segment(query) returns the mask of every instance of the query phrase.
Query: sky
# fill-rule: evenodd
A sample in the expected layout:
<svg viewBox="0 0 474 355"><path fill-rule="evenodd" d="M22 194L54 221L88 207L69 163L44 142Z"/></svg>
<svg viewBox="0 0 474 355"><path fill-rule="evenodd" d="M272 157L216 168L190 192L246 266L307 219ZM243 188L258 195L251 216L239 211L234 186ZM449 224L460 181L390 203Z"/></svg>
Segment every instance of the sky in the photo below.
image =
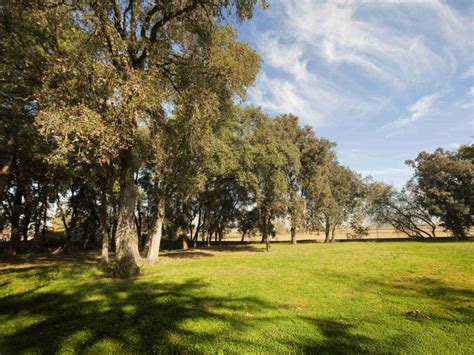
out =
<svg viewBox="0 0 474 355"><path fill-rule="evenodd" d="M258 51L263 60L262 69L254 86L249 90L247 101L272 115L291 113L298 115L302 124L312 126L318 136L326 138L337 143L336 151L340 162L363 175L401 187L413 173L403 162L408 159L414 159L420 151L432 151L439 147L451 150L462 144L472 143L474 134L474 1L414 1L373 0L365 1L271 0L268 10L257 10L252 19L237 25L239 39Z"/></svg>

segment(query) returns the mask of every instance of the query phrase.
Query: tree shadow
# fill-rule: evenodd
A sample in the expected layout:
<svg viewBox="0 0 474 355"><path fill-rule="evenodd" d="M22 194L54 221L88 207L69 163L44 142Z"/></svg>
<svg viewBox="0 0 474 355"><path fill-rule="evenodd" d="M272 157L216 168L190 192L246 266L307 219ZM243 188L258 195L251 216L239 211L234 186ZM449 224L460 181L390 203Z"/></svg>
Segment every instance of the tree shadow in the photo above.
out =
<svg viewBox="0 0 474 355"><path fill-rule="evenodd" d="M301 344L293 344L298 348L301 353L316 354L345 354L352 353L362 354L369 353L369 349L373 346L374 340L366 336L355 334L356 325L332 319L318 319L310 317L302 317L302 319L316 327L318 332L323 335L324 339L320 342L312 342L308 340Z"/></svg>
<svg viewBox="0 0 474 355"><path fill-rule="evenodd" d="M97 252L75 252L73 253L67 253L54 255L50 253L38 253L22 255L10 255L6 254L1 256L0 263L0 270L3 265L11 266L16 264L20 267L27 267L30 265L39 266L43 265L48 266L58 263L94 263L101 259Z"/></svg>
<svg viewBox="0 0 474 355"><path fill-rule="evenodd" d="M213 252L265 252L264 246L246 245L238 243L223 243L220 245L214 245L207 249Z"/></svg>
<svg viewBox="0 0 474 355"><path fill-rule="evenodd" d="M0 299L0 313L2 321L11 321L25 315L35 320L24 327L0 337L0 349L7 353L40 352L42 353L100 351L100 343L119 344L121 351L137 353L163 352L170 353L193 352L193 345L204 346L213 342L215 338L225 333L226 342L239 346L238 336L232 336L245 328L255 326L265 318L253 317L246 319L239 315L247 313L259 314L274 307L254 297L233 298L210 295L205 292L207 284L198 279L192 279L182 283L152 283L141 280L86 284L72 290L62 291L45 291L41 286L23 293L6 296ZM210 320L216 327L197 329L188 325L197 322L205 322Z"/></svg>
<svg viewBox="0 0 474 355"><path fill-rule="evenodd" d="M380 284L389 290L386 290L397 297L404 296L409 296L413 294L418 294L424 297L429 298L436 304L446 311L455 314L465 321L470 322L474 319L474 310L471 305L474 298L474 290L466 288L459 288L453 287L438 279L430 277L404 277L393 280L388 284ZM430 315L431 318L452 321L450 317L445 317L438 315ZM420 320L417 317L411 319Z"/></svg>
<svg viewBox="0 0 474 355"><path fill-rule="evenodd" d="M214 255L210 253L192 250L188 250L184 251L173 251L160 253L160 258L162 257L174 259L183 259L192 258L211 257Z"/></svg>

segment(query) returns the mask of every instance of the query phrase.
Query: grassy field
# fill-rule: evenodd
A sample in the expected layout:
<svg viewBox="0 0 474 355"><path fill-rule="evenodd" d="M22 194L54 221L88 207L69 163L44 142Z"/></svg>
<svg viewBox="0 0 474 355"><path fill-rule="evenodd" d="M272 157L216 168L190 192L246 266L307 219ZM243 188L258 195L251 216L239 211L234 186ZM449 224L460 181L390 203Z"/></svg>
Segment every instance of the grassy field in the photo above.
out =
<svg viewBox="0 0 474 355"><path fill-rule="evenodd" d="M158 265L144 267L143 274L131 282L111 280L89 255L70 257L38 257L0 263L0 354L35 353L146 353L150 352L207 353L226 352L368 353L472 353L474 328L474 242L403 242L381 243L358 242L327 245L313 243L296 245L276 244L272 253L265 253L260 245L236 247L225 251L217 249L167 253Z"/></svg>

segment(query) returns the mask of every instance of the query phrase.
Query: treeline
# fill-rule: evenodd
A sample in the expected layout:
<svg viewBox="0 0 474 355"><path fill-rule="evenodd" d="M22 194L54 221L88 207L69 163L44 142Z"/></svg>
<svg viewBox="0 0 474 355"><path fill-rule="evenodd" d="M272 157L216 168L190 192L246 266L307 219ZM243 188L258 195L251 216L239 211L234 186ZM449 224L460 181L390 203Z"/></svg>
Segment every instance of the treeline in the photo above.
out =
<svg viewBox="0 0 474 355"><path fill-rule="evenodd" d="M288 113L272 119L257 108L241 105L260 68L260 58L255 51L237 40L235 31L228 23L250 19L257 0L119 1L12 0L0 6L0 58L1 172L0 178L1 226L10 229L10 252L17 253L29 238L44 243L53 212L62 219L66 237L62 248L67 250L76 240L85 245L102 244L102 259L108 260L110 247L114 249L116 260L138 265L157 261L162 237L173 239L186 234L194 244L201 238L209 244L213 238L219 241L229 227L238 227L244 236L258 229L269 251L276 218L289 220L292 240L295 244L299 228L324 230L327 242L334 240L334 229L343 223L350 225L355 235L364 235L368 215L412 234L405 225L418 225L423 218L417 215L410 221L392 223L392 217L406 214L405 201L388 187L370 182L337 162L332 143L316 136L311 127L301 127L296 117ZM436 152L452 170L435 181L426 165L431 156L420 155L414 163L417 177L411 182L416 198L408 197L432 217L439 216L457 235L464 236L472 221L472 148L466 146L457 153ZM453 194L438 201L431 183L442 189L444 178L453 179ZM463 215L460 230L458 221L448 222L453 212L440 212L438 207L452 200L454 209Z"/></svg>

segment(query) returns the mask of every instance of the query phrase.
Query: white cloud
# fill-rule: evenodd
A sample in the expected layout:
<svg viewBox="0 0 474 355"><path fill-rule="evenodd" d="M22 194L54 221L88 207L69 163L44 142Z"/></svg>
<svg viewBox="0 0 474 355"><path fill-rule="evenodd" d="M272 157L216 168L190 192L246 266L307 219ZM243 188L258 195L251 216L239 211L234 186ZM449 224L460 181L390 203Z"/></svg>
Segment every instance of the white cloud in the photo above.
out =
<svg viewBox="0 0 474 355"><path fill-rule="evenodd" d="M359 174L366 175L376 176L381 175L410 175L414 172L411 168L407 167L403 168L387 168L376 170L366 170L358 171Z"/></svg>
<svg viewBox="0 0 474 355"><path fill-rule="evenodd" d="M297 115L305 115L312 111L307 107L307 103L298 95L297 88L293 84L286 80L277 78L271 79L263 72L257 79L256 86L250 88L249 93L250 100L264 109L277 113L293 113ZM321 117L316 117L318 122Z"/></svg>
<svg viewBox="0 0 474 355"><path fill-rule="evenodd" d="M371 76L391 85L401 85L407 80L426 80L426 74L432 76L450 72L452 63L447 60L449 53L437 53L426 44L423 32L413 31L413 24L421 19L408 17L404 10L416 8L417 16L423 16L429 21L434 21L442 36L451 39L456 39L453 43L459 44L468 41L463 18L455 15L449 7L436 1L420 3L412 3L390 4L386 2L373 2L354 1L350 2L334 1L325 2L309 0L285 1L283 5L285 27L289 28L295 41L304 44L309 52L322 58L329 64L351 64L361 69ZM385 19L388 15L393 19L401 19L400 26L390 26L388 21L378 21L376 16L358 16L365 11L370 11Z"/></svg>
<svg viewBox="0 0 474 355"><path fill-rule="evenodd" d="M463 98L456 103L456 106L462 109L467 110L472 110L474 107L474 86L473 86L469 88L464 98Z"/></svg>
<svg viewBox="0 0 474 355"><path fill-rule="evenodd" d="M354 1L274 0L266 13L272 22L271 26L254 32L254 40L265 64L265 71L258 79L249 96L251 102L274 113L292 112L300 116L305 123L320 125L328 121L349 119L355 121L374 117L385 108L394 106L393 99L403 97L411 90L429 87L439 91L454 76L460 77L459 65L472 55L474 48L469 29L469 18L457 12L440 1L422 2L382 1ZM404 127L424 116L423 107L413 107L407 116L400 118L394 126ZM428 98L418 104L431 106Z"/></svg>
<svg viewBox="0 0 474 355"><path fill-rule="evenodd" d="M390 123L383 126L380 130L387 131L397 131L417 121L424 116L425 116L430 112L433 105L442 95L444 93L434 93L436 94L428 95L424 96L417 101L413 104L407 107L408 115L401 116L394 121ZM387 136L394 136L393 132Z"/></svg>
<svg viewBox="0 0 474 355"><path fill-rule="evenodd" d="M298 44L288 43L280 43L281 40L278 35L270 31L263 34L259 40L258 47L260 54L264 57L266 62L274 68L278 68L293 75L296 80L307 80L308 73L306 67L308 62L302 58L304 54L304 50L302 46Z"/></svg>

